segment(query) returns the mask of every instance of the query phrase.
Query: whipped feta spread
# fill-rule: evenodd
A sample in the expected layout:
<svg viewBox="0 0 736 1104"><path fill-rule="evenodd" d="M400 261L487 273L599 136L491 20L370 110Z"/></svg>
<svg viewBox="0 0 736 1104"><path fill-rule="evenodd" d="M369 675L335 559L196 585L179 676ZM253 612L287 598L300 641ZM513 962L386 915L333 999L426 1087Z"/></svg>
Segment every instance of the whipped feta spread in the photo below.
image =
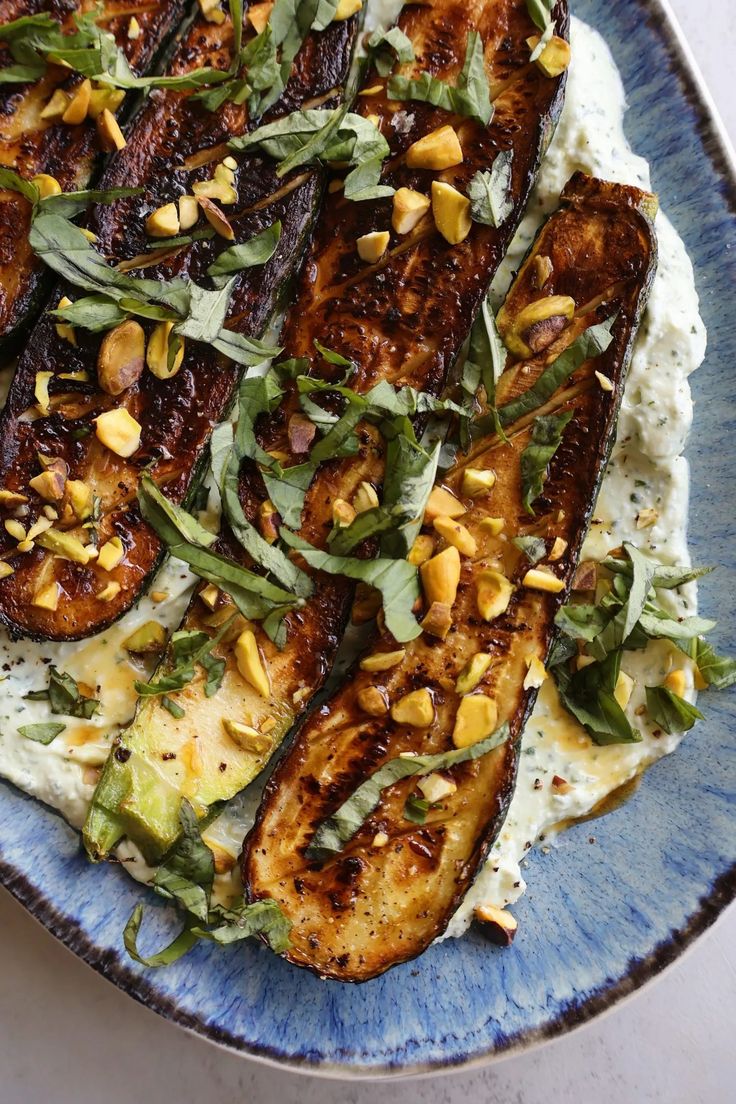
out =
<svg viewBox="0 0 736 1104"><path fill-rule="evenodd" d="M124 650L124 642L138 626L153 618L172 631L182 619L195 579L180 561L168 560L139 604L108 630L80 644L17 642L0 633L0 775L60 812L75 828L82 825L101 767L120 728L132 718L136 706L135 678L148 679L151 670ZM691 266L683 244L664 214L658 215L659 266L631 365L618 427L618 440L602 486L584 557L597 559L627 539L668 563L687 563L688 466L681 454L693 415L687 377L703 360L706 342ZM644 651L630 655L623 668L635 681L627 711L643 736L642 743L597 747L560 706L551 678L545 680L524 736L516 791L504 826L487 863L446 933L461 935L478 904L508 905L524 893L523 858L539 838L550 839L558 826L590 813L604 798L678 745L680 736L655 732L635 711L644 702L644 686L660 683L673 664L685 667L688 662L664 642L656 642ZM629 148L623 129L625 97L618 71L600 34L576 19L572 22L572 58L564 110L523 223L493 287L500 300L543 218L556 207L562 187L576 170L649 189L649 165ZM29 691L46 688L51 663L70 674L102 704L91 720L65 719L67 729L46 746L19 735L18 726L49 720L48 703L25 700ZM255 812L255 785L206 830L206 837L236 853ZM676 595L666 594L676 614L694 613L696 597L693 583ZM396 15L396 0L371 5L368 25L387 24ZM125 843L120 852L130 873L146 881L152 874ZM641 511L655 522L637 529ZM554 775L567 781L568 787L552 786Z"/></svg>

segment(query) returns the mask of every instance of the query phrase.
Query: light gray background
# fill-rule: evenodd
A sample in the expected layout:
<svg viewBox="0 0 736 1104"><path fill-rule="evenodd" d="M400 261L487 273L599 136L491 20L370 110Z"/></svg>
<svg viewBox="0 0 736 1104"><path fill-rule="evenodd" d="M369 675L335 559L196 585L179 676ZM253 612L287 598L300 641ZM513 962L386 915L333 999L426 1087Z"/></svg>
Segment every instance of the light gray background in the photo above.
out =
<svg viewBox="0 0 736 1104"><path fill-rule="evenodd" d="M732 908L674 967L612 1013L562 1040L479 1071L387 1084L334 1082L277 1071L220 1050L172 1026L126 997L74 958L27 915L4 891L0 891L0 1104L152 1104L161 1100L185 1104L251 1104L462 1104L466 1101L500 1104L589 1104L723 1104L736 1100L736 1051L732 1026L736 1020L736 908ZM732 137L736 140L736 97L733 84L733 56L736 45L736 3L732 0L671 0Z"/></svg>

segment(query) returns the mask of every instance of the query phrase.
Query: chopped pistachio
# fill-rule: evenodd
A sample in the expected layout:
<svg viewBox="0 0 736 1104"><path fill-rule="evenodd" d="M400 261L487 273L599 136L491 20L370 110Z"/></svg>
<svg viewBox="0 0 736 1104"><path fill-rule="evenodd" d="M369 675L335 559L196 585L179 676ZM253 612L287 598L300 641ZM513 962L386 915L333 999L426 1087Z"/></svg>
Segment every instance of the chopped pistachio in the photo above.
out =
<svg viewBox="0 0 736 1104"><path fill-rule="evenodd" d="M478 527L484 532L494 537L499 535L504 529L505 522L503 518L497 518L489 517L481 520Z"/></svg>
<svg viewBox="0 0 736 1104"><path fill-rule="evenodd" d="M248 629L241 633L236 642L234 651L238 669L242 677L264 698L270 698L270 685L268 675L260 654L255 636L252 630Z"/></svg>
<svg viewBox="0 0 736 1104"><path fill-rule="evenodd" d="M409 562L415 566L420 566L428 560L432 555L434 551L434 541L431 535L427 534L419 534L416 538L409 553L407 558Z"/></svg>
<svg viewBox="0 0 736 1104"><path fill-rule="evenodd" d="M58 608L58 604L60 593L60 588L58 582L53 582L40 588L35 594L31 603L34 607L45 609L54 612Z"/></svg>
<svg viewBox="0 0 736 1104"><path fill-rule="evenodd" d="M200 208L195 196L184 195L179 197L178 202L178 210L180 230L184 231L190 229L197 223L199 215Z"/></svg>
<svg viewBox="0 0 736 1104"><path fill-rule="evenodd" d="M428 197L413 189L402 187L395 191L393 198L392 226L396 233L403 235L410 233L417 225L429 209L431 201Z"/></svg>
<svg viewBox="0 0 736 1104"><path fill-rule="evenodd" d="M595 370L594 374L598 382L601 389L606 392L611 392L614 390L614 386L612 382L609 378L599 371Z"/></svg>
<svg viewBox="0 0 736 1104"><path fill-rule="evenodd" d="M567 541L560 537L556 537L554 541L548 557L551 561L558 561L563 556L567 549L568 545Z"/></svg>
<svg viewBox="0 0 736 1104"><path fill-rule="evenodd" d="M369 686L361 689L356 696L356 700L358 705L362 711L372 716L381 716L388 712L388 703L385 693L377 687Z"/></svg>
<svg viewBox="0 0 736 1104"><path fill-rule="evenodd" d="M114 600L120 592L122 588L120 583L115 580L110 580L103 589L98 592L96 596L99 600L108 602Z"/></svg>
<svg viewBox="0 0 736 1104"><path fill-rule="evenodd" d="M447 604L438 602L432 602L428 611L420 623L421 627L424 632L441 639L445 639L452 625L452 619L451 606Z"/></svg>
<svg viewBox="0 0 736 1104"><path fill-rule="evenodd" d="M568 296L553 295L543 297L529 304L512 317L506 307L502 307L497 316L497 325L502 338L509 351L517 356L525 358L547 346L551 341L568 323L573 318L575 311L575 300Z"/></svg>
<svg viewBox="0 0 736 1104"><path fill-rule="evenodd" d="M450 545L456 547L461 554L470 557L475 556L477 552L477 543L469 530L458 521L446 516L439 516L433 520L433 528Z"/></svg>
<svg viewBox="0 0 736 1104"><path fill-rule="evenodd" d="M469 497L478 497L489 493L496 483L496 473L491 469L466 468L463 473L462 484L462 493Z"/></svg>
<svg viewBox="0 0 736 1104"><path fill-rule="evenodd" d="M401 648L390 652L378 653L363 658L360 662L360 669L364 671L373 673L385 671L402 663L406 655L405 649Z"/></svg>
<svg viewBox="0 0 736 1104"><path fill-rule="evenodd" d="M430 493L425 509L424 518L425 522L432 522L437 516L447 516L451 518L461 517L466 511L465 507L452 492L441 486L435 486Z"/></svg>
<svg viewBox="0 0 736 1104"><path fill-rule="evenodd" d="M344 499L340 498L336 498L333 503L332 508L332 515L333 525L339 528L344 528L350 525L356 516L356 511L353 506Z"/></svg>
<svg viewBox="0 0 736 1104"><path fill-rule="evenodd" d="M465 665L458 676L455 685L456 692L461 695L468 694L478 686L492 663L492 656L481 652L474 655Z"/></svg>
<svg viewBox="0 0 736 1104"><path fill-rule="evenodd" d="M127 143L119 124L111 111L107 108L103 108L96 121L97 132L103 149L109 151L125 149Z"/></svg>
<svg viewBox="0 0 736 1104"><path fill-rule="evenodd" d="M482 694L472 694L462 698L456 716L452 739L455 747L460 748L467 747L479 742L493 733L497 723L497 708L494 700Z"/></svg>
<svg viewBox="0 0 736 1104"><path fill-rule="evenodd" d="M84 121L87 115L92 90L91 81L85 78L72 95L69 103L62 117L62 121L69 125L76 125Z"/></svg>
<svg viewBox="0 0 736 1104"><path fill-rule="evenodd" d="M358 237L356 244L357 251L360 259L369 264L374 264L378 262L384 254L388 248L390 240L390 232L386 230L382 231L374 231Z"/></svg>
<svg viewBox="0 0 736 1104"><path fill-rule="evenodd" d="M273 742L266 736L251 726L243 723L224 718L223 726L227 734L239 748L257 755L262 755L269 751Z"/></svg>
<svg viewBox="0 0 736 1104"><path fill-rule="evenodd" d="M170 366L169 357L171 338L174 325L173 321L164 321L156 324L150 336L146 350L146 363L149 369L155 377L161 380L167 380L176 375L182 365L185 351L185 342L184 338L179 338L179 345Z"/></svg>
<svg viewBox="0 0 736 1104"><path fill-rule="evenodd" d="M406 155L406 163L409 168L429 169L438 171L458 165L463 162L463 153L457 133L451 126L445 125L414 142L408 149Z"/></svg>
<svg viewBox="0 0 736 1104"><path fill-rule="evenodd" d="M421 688L405 695L393 704L390 713L392 718L396 723L421 728L427 727L432 724L435 714L434 705L430 691L426 688Z"/></svg>
<svg viewBox="0 0 736 1104"><path fill-rule="evenodd" d="M34 390L34 394L39 410L42 415L48 415L50 411L49 383L53 376L53 372L49 371L39 371L35 373Z"/></svg>
<svg viewBox="0 0 736 1104"><path fill-rule="evenodd" d="M419 779L417 786L426 800L432 804L436 803L453 794L457 791L457 785L451 780L436 772L432 773Z"/></svg>
<svg viewBox="0 0 736 1104"><path fill-rule="evenodd" d="M100 346L97 359L97 372L99 387L107 394L117 396L138 382L144 370L145 342L145 333L141 325L133 319L129 319L105 333Z"/></svg>
<svg viewBox="0 0 736 1104"><path fill-rule="evenodd" d="M550 572L542 568L531 568L524 576L522 582L525 587L550 593L558 593L562 591L565 585L564 580L558 578Z"/></svg>
<svg viewBox="0 0 736 1104"><path fill-rule="evenodd" d="M65 489L72 509L78 520L85 521L91 516L94 510L94 494L91 486L83 481L79 480L67 480Z"/></svg>
<svg viewBox="0 0 736 1104"><path fill-rule="evenodd" d="M451 185L442 181L433 181L431 187L431 200L433 216L436 228L449 244L454 245L459 244L466 239L472 227L471 208L470 200Z"/></svg>
<svg viewBox="0 0 736 1104"><path fill-rule="evenodd" d="M426 599L430 606L436 602L452 606L456 597L461 573L460 558L457 548L451 545L435 556L423 563L420 568L421 581Z"/></svg>
<svg viewBox="0 0 736 1104"><path fill-rule="evenodd" d="M479 572L475 579L476 587L476 599L479 611L484 620L491 621L505 613L510 603L514 588L510 581L501 573L490 568L486 568Z"/></svg>
<svg viewBox="0 0 736 1104"><path fill-rule="evenodd" d="M107 540L99 549L97 564L102 570L110 572L122 562L125 551L122 541L118 535Z"/></svg>
<svg viewBox="0 0 736 1104"><path fill-rule="evenodd" d="M363 481L359 485L358 489L353 497L352 504L356 514L362 513L379 506L379 499L375 489L369 482Z"/></svg>
<svg viewBox="0 0 736 1104"><path fill-rule="evenodd" d="M150 619L133 632L123 643L124 650L134 654L156 654L162 652L166 644L166 632L163 625Z"/></svg>
<svg viewBox="0 0 736 1104"><path fill-rule="evenodd" d="M51 529L39 536L36 543L40 546L60 557L83 565L88 563L90 559L90 554L88 549L80 540L69 533Z"/></svg>
<svg viewBox="0 0 736 1104"><path fill-rule="evenodd" d="M132 416L126 408L122 407L104 412L94 419L96 427L96 435L99 441L108 449L123 458L129 458L137 451L140 446L142 427Z"/></svg>
<svg viewBox="0 0 736 1104"><path fill-rule="evenodd" d="M58 336L61 340L65 340L76 347L77 342L74 327L66 323L55 323L55 330ZM57 308L64 308L72 305L72 301L67 296L63 296L58 300Z"/></svg>
<svg viewBox="0 0 736 1104"><path fill-rule="evenodd" d="M14 573L14 569L11 564L5 561L0 560L0 580L8 577Z"/></svg>

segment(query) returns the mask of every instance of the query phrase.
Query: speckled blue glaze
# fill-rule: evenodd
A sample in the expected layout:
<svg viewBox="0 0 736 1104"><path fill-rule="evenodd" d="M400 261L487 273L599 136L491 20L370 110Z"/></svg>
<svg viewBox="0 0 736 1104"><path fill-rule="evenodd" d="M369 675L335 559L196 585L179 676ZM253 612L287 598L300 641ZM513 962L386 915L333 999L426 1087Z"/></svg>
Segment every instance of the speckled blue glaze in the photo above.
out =
<svg viewBox="0 0 736 1104"><path fill-rule="evenodd" d="M175 966L156 973L131 964L122 950L120 931L142 891L115 867L93 868L80 855L78 837L59 818L10 787L1 785L0 870L4 883L53 932L95 968L149 1006L208 1037L246 1052L303 1068L353 1075L425 1070L477 1061L565 1030L591 1017L656 973L717 915L736 890L736 840L734 806L736 694L707 697L707 720L696 727L683 749L651 770L633 801L603 820L571 830L550 855L534 854L529 891L516 908L521 928L512 952L499 952L477 935L432 947L422 958L360 988L319 981L252 944L225 950L203 945ZM573 11L602 30L622 71L630 105L626 128L635 147L652 162L654 186L692 255L710 344L706 363L694 378L697 427L688 451L693 473L692 544L696 561L723 565L701 589L703 612L720 620L716 636L725 650L736 646L736 491L733 478L736 342L732 305L736 276L736 189L700 99L656 0L576 0ZM158 947L167 933L171 915L153 900L143 944Z"/></svg>

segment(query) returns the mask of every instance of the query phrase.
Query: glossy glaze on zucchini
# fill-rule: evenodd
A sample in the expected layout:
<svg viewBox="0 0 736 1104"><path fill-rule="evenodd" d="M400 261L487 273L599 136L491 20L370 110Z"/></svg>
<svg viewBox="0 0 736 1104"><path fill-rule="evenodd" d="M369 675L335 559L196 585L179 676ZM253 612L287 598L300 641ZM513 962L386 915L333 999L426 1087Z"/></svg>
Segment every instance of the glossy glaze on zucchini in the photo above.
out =
<svg viewBox="0 0 736 1104"><path fill-rule="evenodd" d="M206 344L187 340L183 364L173 377L161 380L146 369L138 381L116 396L100 389L97 372L102 336L77 328L75 345L58 335L52 318L40 319L20 360L0 426L0 489L27 496L29 510L22 522L29 529L46 503L28 485L39 472L38 454L61 459L68 467L68 479L88 486L98 502L95 525L98 546L117 536L125 553L113 570L57 557L38 546L18 555L16 541L2 529L0 552L15 570L0 582L0 618L12 632L56 640L77 640L99 631L129 609L148 582L163 553L158 538L140 516L135 497L142 468L147 467L173 500L181 502L191 485L212 429L228 409L239 374L237 366ZM155 90L135 120L125 149L113 157L101 181L102 187L141 186L144 194L91 209L87 225L97 237L97 249L138 275L137 259L146 254L145 278L183 277L208 286L207 268L231 242L218 234L173 251L152 264L145 224L150 212L191 192L196 182L209 180L228 151L226 142L250 128L246 108L229 101L215 113L207 110L185 91ZM283 229L276 253L265 265L239 272L229 306L226 326L249 337L261 335L301 257L321 192L321 174L307 168L277 178L274 160L250 151L239 156L235 177L236 201L225 208L235 231L235 243L247 241L280 219ZM308 101L333 101L347 74L356 26L355 17L309 35L296 59L286 91L266 116L267 120L289 113ZM229 19L219 25L197 19L183 40L169 70L174 75L208 65L223 69L229 65L232 35ZM94 418L112 409L127 411L142 427L139 447L127 459L109 450L96 436ZM49 384L50 414L39 414L35 392L38 372L53 370ZM59 524L74 535L84 534L74 514ZM56 608L44 607L38 599L55 585ZM51 301L54 307L62 293L77 299L80 291L60 286ZM143 322L149 343L154 323Z"/></svg>
<svg viewBox="0 0 736 1104"><path fill-rule="evenodd" d="M290 961L343 981L363 981L419 954L444 930L484 860L502 824L514 787L519 742L552 640L554 616L568 592L614 435L627 364L656 263L656 244L650 216L655 198L634 189L577 175L566 187L560 208L540 231L498 318L507 344L534 344L537 355L509 361L496 389L499 408L528 390L552 361L589 327L614 318L611 344L599 357L583 362L543 406L506 425L508 445L496 437L483 438L447 472L440 485L459 501L454 522L437 527L425 516L424 536L430 538L433 558L459 545L459 582L445 639L425 633L406 646L405 659L380 674L356 668L338 693L311 717L269 781L242 859L247 898L275 898L292 922ZM417 783L409 778L386 789L377 808L341 852L321 863L305 856L317 828L382 764L402 754L431 754L478 742L505 721L512 737L495 751L442 773L424 823L410 822L404 808ZM520 458L539 415L571 413L532 516L523 506ZM432 722L406 707L393 719L396 704L414 691L430 696ZM535 567L510 538L533 535L543 540L541 560ZM361 707L367 689L379 691L387 711L376 718ZM397 643L385 632L372 641L369 654L395 651ZM550 306L557 295L574 300L574 316L568 320ZM424 565L425 604L438 577ZM494 472L496 485L484 491L481 472ZM544 334L541 319L554 320Z"/></svg>
<svg viewBox="0 0 736 1104"><path fill-rule="evenodd" d="M65 192L86 188L100 157L101 147L95 120L88 114L83 122L74 124L42 117L56 91L74 94L84 79L59 65L49 65L45 74L38 82L0 84L0 166L16 170L26 181L41 173L51 175ZM32 253L28 240L31 210L28 201L16 192L0 190L0 349L16 341L35 313L49 284L47 269ZM104 27L111 32L137 76L147 70L183 16L185 0L108 0L104 5ZM24 17L46 12L62 21L66 32L73 30L72 13L93 11L94 3L85 2L69 5L23 0L1 0L0 5L0 26ZM132 16L137 22L141 33L131 39L129 32ZM0 61L11 60L0 44Z"/></svg>
<svg viewBox="0 0 736 1104"><path fill-rule="evenodd" d="M463 190L476 171L489 167L500 150L513 150L511 213L499 228L475 223L463 243L451 246L436 229L429 213L409 235L394 234L388 251L377 265L369 265L356 253L357 238L391 225L392 199L354 203L333 190L322 213L283 336L284 356L308 358L312 376L331 380L345 372L315 353L314 341L356 362L350 386L363 393L380 380L438 393L468 333L476 311L516 229L562 104L564 77L550 79L529 62L528 36L534 31L523 0L436 1L404 8L398 24L412 41L417 59L401 73L429 71L452 81L462 66L469 31L481 32L495 114L489 127L422 102L388 102L384 79L369 71L355 105L362 115L378 115L392 154L383 169L383 182L428 193L438 172L407 167L405 153L414 142L444 125L454 124L462 142L463 162L439 175ZM287 615L287 642L280 651L257 625L252 626L270 679L270 696L261 697L240 674L231 641L216 651L227 663L222 688L208 699L199 677L176 696L186 715L175 721L158 700L142 703L135 721L108 762L95 798L85 834L89 852L102 855L126 831L149 853L162 852L179 831L178 809L184 795L202 815L212 800L231 798L259 772L326 678L346 624L354 586L348 579L318 574L315 593L302 608ZM301 535L322 548L332 523L332 504L337 496L350 500L362 480L381 482L383 444L371 427L364 427L358 456L322 465L306 498ZM258 426L262 447L281 452L285 468L304 459L289 434L290 418L300 410L292 392L278 409ZM195 598L182 628L213 634L232 610L223 597L214 612ZM241 500L247 516L256 524L267 492L254 465L242 471ZM243 722L259 731L259 739L241 747L225 730L226 722ZM566 9L556 6L558 33L567 34ZM225 540L228 553L238 555L236 542Z"/></svg>

